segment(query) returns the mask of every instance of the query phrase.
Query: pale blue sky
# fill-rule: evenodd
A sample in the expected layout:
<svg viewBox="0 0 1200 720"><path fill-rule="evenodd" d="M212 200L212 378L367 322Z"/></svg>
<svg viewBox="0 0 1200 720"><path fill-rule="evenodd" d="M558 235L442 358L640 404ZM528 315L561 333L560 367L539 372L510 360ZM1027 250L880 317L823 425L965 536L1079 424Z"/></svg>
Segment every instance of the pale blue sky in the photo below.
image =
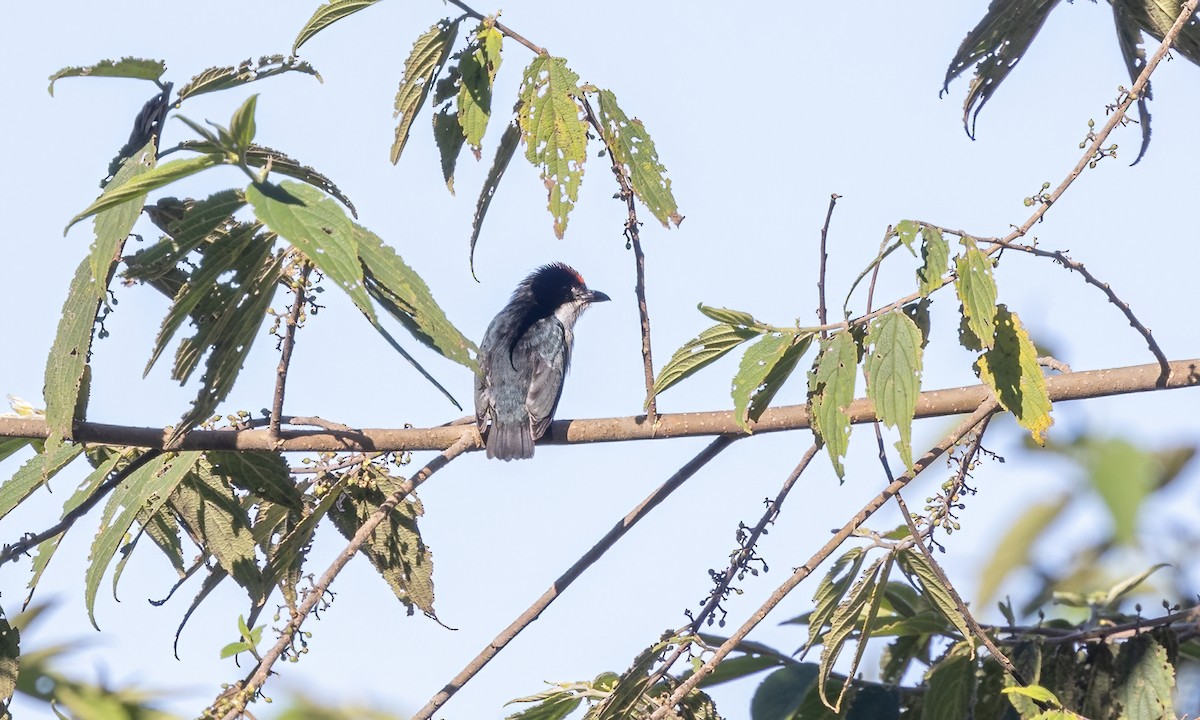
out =
<svg viewBox="0 0 1200 720"><path fill-rule="evenodd" d="M506 4L503 22L566 60L582 80L611 90L653 135L687 221L668 233L643 214L656 365L710 323L694 310L698 302L744 309L776 324L815 320L816 242L830 192L842 194L829 237L831 305L873 255L886 226L908 216L993 236L1028 217L1021 199L1062 178L1079 157L1078 143L1127 81L1106 5L1063 4L980 118L976 143L960 127L965 79L937 98L947 62L988 3L638 3L613 0L602 5L529 1ZM381 3L325 31L302 49L325 83L297 73L187 102L183 115L224 122L247 94L258 91L258 139L324 171L356 202L362 223L382 236L426 279L453 323L475 340L527 270L554 259L570 263L615 300L580 320L574 361L559 418L638 414L643 394L631 252L626 252L607 159L591 156L565 241L554 240L537 171L516 157L495 199L475 257L480 285L467 272L467 242L478 189L530 52L506 42L483 164L462 156L453 198L442 183L425 111L397 168L389 164L393 95L412 39L454 8L426 1ZM355 561L335 584L336 602L310 629L312 650L300 663L281 665L267 692L279 701L298 688L326 699L370 700L400 712L416 710L622 515L707 443L693 439L540 450L533 462L504 464L467 456L441 472L421 493L428 513L421 528L434 553L438 614L454 633L420 617L409 619L365 561ZM70 275L90 243L88 222L61 236L62 225L87 204L152 85L131 80L65 79L48 96L45 78L60 67L128 55L164 59L177 86L204 68L286 50L318 2L45 2L10 5L0 30L3 172L0 183L8 233L0 251L6 297L1 310L0 390L39 403L43 365ZM709 568L723 568L739 520L751 523L811 441L807 432L746 439L724 453L621 542L439 715L452 718L503 717L503 701L542 690L541 681L576 680L618 670L707 594ZM1129 301L1172 359L1197 356L1195 224L1190 218L1200 86L1197 68L1177 58L1155 74L1154 140L1144 161L1130 169L1140 135L1135 127L1116 132L1122 156L1087 173L1035 231L1047 247L1067 248ZM59 601L53 623L24 640L31 647L81 635L94 642L71 666L113 681L176 689L168 708L192 716L245 671L217 658L246 606L241 591L229 582L194 615L173 660L170 638L196 586L156 610L145 603L164 595L172 579L168 565L144 548L124 574L119 605L103 592L96 611L103 634L90 630L82 602L82 577L97 519L88 517L66 539L37 596ZM299 334L287 410L365 427L441 424L459 414L382 342L330 285L325 309ZM1150 362L1139 337L1095 289L1045 261L1009 255L996 273L1002 300L1077 370ZM92 420L161 426L178 418L196 392L171 383L164 366L139 377L167 302L148 288L119 289L109 337L95 346ZM734 627L882 484L868 431L854 434L846 484L839 486L823 457L799 486L761 550L773 572L747 581L727 606ZM1006 466L985 468L946 557L952 578L970 598L978 567L1025 500L1066 481L1013 451ZM1200 436L1195 390L1059 407L1054 432L1088 428L1160 443ZM926 388L972 383L971 357L955 345L956 301L944 292L934 303L935 334L926 359ZM727 408L735 360L726 360L659 398L663 412ZM269 405L276 353L263 337L225 408L254 410ZM81 472L77 467L54 482L54 491L0 524L0 541L49 525ZM812 583L800 588L752 637L790 652L802 633L775 623L808 609ZM471 374L421 349L419 359L464 403L470 402ZM0 567L0 601L11 615L23 594L29 563ZM245 183L236 171L223 167L171 191L202 194ZM883 276L877 299L911 292L913 261L900 260ZM320 534L308 568L319 572L344 542L330 530ZM716 695L726 718L745 717L749 690L744 685ZM937 420L917 425L917 441L929 442L948 425ZM1010 451L1018 435L1004 422L991 442ZM782 404L804 400L799 377L776 398ZM167 144L190 136L182 123L171 121ZM918 484L914 498L933 492L939 477ZM1196 508L1194 481L1178 508ZM40 716L18 703L17 717Z"/></svg>

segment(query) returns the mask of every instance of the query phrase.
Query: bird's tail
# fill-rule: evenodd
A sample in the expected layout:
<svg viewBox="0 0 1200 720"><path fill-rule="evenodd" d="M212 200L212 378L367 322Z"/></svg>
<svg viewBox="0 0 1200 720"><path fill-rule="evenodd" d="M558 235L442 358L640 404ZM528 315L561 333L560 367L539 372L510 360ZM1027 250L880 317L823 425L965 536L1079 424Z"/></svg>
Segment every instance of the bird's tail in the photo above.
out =
<svg viewBox="0 0 1200 720"><path fill-rule="evenodd" d="M523 459L531 458L534 453L534 441L528 423L499 423L493 422L489 429L486 441L486 454L488 458L496 458L504 460Z"/></svg>

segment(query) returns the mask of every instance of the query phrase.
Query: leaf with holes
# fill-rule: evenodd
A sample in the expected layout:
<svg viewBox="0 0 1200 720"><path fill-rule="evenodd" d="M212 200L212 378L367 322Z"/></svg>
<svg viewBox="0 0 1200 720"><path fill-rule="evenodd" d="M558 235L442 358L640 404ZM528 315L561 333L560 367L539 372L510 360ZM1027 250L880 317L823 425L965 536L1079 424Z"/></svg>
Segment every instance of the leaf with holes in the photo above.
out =
<svg viewBox="0 0 1200 720"><path fill-rule="evenodd" d="M830 629L822 638L823 647L819 667L817 686L822 702L835 712L839 712L849 684L842 685L834 701L830 701L827 692L834 666L846 642L854 635L860 638L868 637L884 595L882 589L886 584L895 557L890 553L874 561L864 572L852 588L844 602L840 603L830 619ZM855 655L846 674L851 677L855 675L867 643L861 640L857 645Z"/></svg>
<svg viewBox="0 0 1200 720"><path fill-rule="evenodd" d="M962 306L963 317L967 326L985 349L993 347L996 328L996 308L997 290L992 271L993 267L992 262L976 245L973 239L965 236L962 241L966 251L956 259L956 290Z"/></svg>
<svg viewBox="0 0 1200 720"><path fill-rule="evenodd" d="M1009 311L1003 304L996 308L995 336L991 349L981 355L977 363L981 379L990 387L1002 406L1014 415L1020 425L1030 432L1032 439L1040 445L1045 442L1046 434L1053 421L1050 414L1052 409L1043 373L1037 361L1037 350L1016 314Z"/></svg>
<svg viewBox="0 0 1200 720"><path fill-rule="evenodd" d="M96 288L89 259L85 258L78 267L71 283L58 325L54 342L47 359L44 376L44 393L48 434L46 452L56 450L63 440L72 437L75 422L85 416L88 397L86 379L95 319L105 290Z"/></svg>
<svg viewBox="0 0 1200 720"><path fill-rule="evenodd" d="M497 149L495 158L486 178L477 203L473 220L469 251L469 266L473 277L475 277L474 262L474 253L484 219L500 182L514 154L520 138L520 131L516 123L510 123L503 134Z"/></svg>
<svg viewBox="0 0 1200 720"><path fill-rule="evenodd" d="M631 120L619 106L614 93L608 90L601 90L599 94L600 121L603 133L603 141L613 154L613 158L624 168L634 192L664 227L677 226L683 221L671 189L671 182L666 176L666 169L659 159L654 143L641 121L636 118Z"/></svg>
<svg viewBox="0 0 1200 720"><path fill-rule="evenodd" d="M923 298L928 296L942 285L942 279L948 268L949 256L949 244L944 238L940 230L925 225L922 229L922 254L923 266L916 271L920 294Z"/></svg>
<svg viewBox="0 0 1200 720"><path fill-rule="evenodd" d="M124 245L141 212L146 196L146 191L129 192L127 188L135 186L138 180L154 170L156 159L156 148L153 139L125 161L93 206L103 203L103 210L97 209L94 223L95 239L90 249L90 259L97 297L102 300L106 300L107 287Z"/></svg>
<svg viewBox="0 0 1200 720"><path fill-rule="evenodd" d="M158 242L123 258L126 266L122 275L125 279L152 282L168 276L178 271L178 267L190 254L208 243L216 244L225 236L232 221L231 216L247 204L241 189L231 189L216 193L202 200L179 201L174 198L163 198L156 205L148 207L147 214L166 235Z"/></svg>
<svg viewBox="0 0 1200 720"><path fill-rule="evenodd" d="M333 0L318 7L314 13L299 32L293 44L292 53L296 54L301 46L318 33L338 21L361 10L365 9L379 1L377 0Z"/></svg>
<svg viewBox="0 0 1200 720"><path fill-rule="evenodd" d="M748 349L744 355L738 371L733 380L731 393L734 401L734 418L742 429L749 432L793 371L812 341L813 333L794 334L770 333L765 335Z"/></svg>
<svg viewBox="0 0 1200 720"><path fill-rule="evenodd" d="M212 67L205 70L194 77L183 87L178 92L176 100L177 104L190 97L237 87L253 82L289 72L298 72L314 76L320 83L321 75L308 63L297 58L278 55L262 56L256 61L248 59L235 66Z"/></svg>
<svg viewBox="0 0 1200 720"><path fill-rule="evenodd" d="M47 449L26 461L13 476L0 485L0 521L23 501L39 488L47 484L50 479L79 456L84 447L79 444L63 444L54 449Z"/></svg>
<svg viewBox="0 0 1200 720"><path fill-rule="evenodd" d="M874 404L877 417L887 426L897 428L900 438L897 447L906 468L911 470L913 466L911 429L917 401L920 393L922 365L921 332L913 321L905 314L897 309L871 320L864 343L867 347L865 367L868 378L867 396Z"/></svg>
<svg viewBox="0 0 1200 720"><path fill-rule="evenodd" d="M91 66L73 66L62 68L50 76L49 93L53 97L55 81L69 77L117 77L158 81L167 69L164 61L129 57L117 60L103 60Z"/></svg>
<svg viewBox="0 0 1200 720"><path fill-rule="evenodd" d="M918 233L922 226L918 222L910 220L903 220L897 223L895 230L897 237L904 246L915 256L914 244Z"/></svg>
<svg viewBox="0 0 1200 720"><path fill-rule="evenodd" d="M819 353L808 376L808 399L812 429L828 448L829 455L839 479L844 479L844 469L842 461L848 449L851 426L846 410L854 398L857 373L858 351L857 344L849 332L842 331L821 340Z"/></svg>
<svg viewBox="0 0 1200 720"><path fill-rule="evenodd" d="M466 139L464 131L460 123L458 115L451 105L447 105L432 116L433 129L435 143L439 151L440 164L444 180L450 193L455 194L454 179L457 160Z"/></svg>
<svg viewBox="0 0 1200 720"><path fill-rule="evenodd" d="M1140 634L1122 644L1116 660L1117 696L1122 705L1125 717L1131 720L1152 720L1175 717L1172 695L1175 683L1175 672L1166 649L1148 634Z"/></svg>
<svg viewBox="0 0 1200 720"><path fill-rule="evenodd" d="M480 159L481 145L491 114L492 86L501 62L502 36L499 30L485 22L477 30L471 44L462 52L459 64L461 79L457 98L458 118L467 145L471 147L476 159Z"/></svg>
<svg viewBox="0 0 1200 720"><path fill-rule="evenodd" d="M395 116L400 118L395 131L395 138L390 151L390 159L393 164L397 163L407 142L412 123L425 101L449 55L457 35L460 21L444 19L437 22L427 31L417 38L404 65L404 72L394 102Z"/></svg>
<svg viewBox="0 0 1200 720"><path fill-rule="evenodd" d="M689 341L677 350L658 375L653 390L656 396L722 357L740 344L761 334L755 330L723 324L719 324L702 332L699 336Z"/></svg>
<svg viewBox="0 0 1200 720"><path fill-rule="evenodd" d="M586 160L586 124L581 118L577 102L579 77L567 67L564 58L539 56L526 69L519 93L517 117L527 147L526 156L531 163L541 168L541 176L548 190L550 211L556 236L561 239L565 232L569 214L577 199Z"/></svg>
<svg viewBox="0 0 1200 720"><path fill-rule="evenodd" d="M148 143L147 148L135 155L128 162L143 162L154 168L141 171L128 181L118 185L116 179L108 185L105 192L83 211L71 219L64 230L64 234L76 223L92 215L111 209L122 210L117 207L129 203L129 208L136 208L139 214L147 193L204 170L222 164L225 159L216 155L205 155L169 162L165 164L153 167L153 147ZM150 155L139 161L147 151Z"/></svg>

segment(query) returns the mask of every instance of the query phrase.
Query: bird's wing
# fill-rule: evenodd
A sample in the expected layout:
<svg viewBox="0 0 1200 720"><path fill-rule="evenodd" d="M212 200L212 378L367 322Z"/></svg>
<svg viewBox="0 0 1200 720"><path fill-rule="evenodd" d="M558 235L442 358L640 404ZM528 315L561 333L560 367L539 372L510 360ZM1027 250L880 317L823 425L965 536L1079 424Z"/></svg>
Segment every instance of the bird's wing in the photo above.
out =
<svg viewBox="0 0 1200 720"><path fill-rule="evenodd" d="M481 431L486 427L488 417L494 406L494 399L487 379L489 371L488 356L481 352L478 356L478 367L475 379L474 393L476 418L478 426Z"/></svg>
<svg viewBox="0 0 1200 720"><path fill-rule="evenodd" d="M525 405L530 417L532 435L536 440L545 433L551 422L561 395L568 360L565 334L561 322L550 316L535 323L518 345L517 351L526 353L532 370L529 389Z"/></svg>

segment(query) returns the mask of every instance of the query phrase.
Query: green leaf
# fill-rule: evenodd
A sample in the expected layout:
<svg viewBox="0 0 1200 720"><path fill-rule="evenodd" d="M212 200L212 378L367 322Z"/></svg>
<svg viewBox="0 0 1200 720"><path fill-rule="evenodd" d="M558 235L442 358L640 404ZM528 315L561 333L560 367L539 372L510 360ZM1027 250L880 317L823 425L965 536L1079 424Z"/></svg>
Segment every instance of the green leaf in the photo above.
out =
<svg viewBox="0 0 1200 720"><path fill-rule="evenodd" d="M303 497L292 478L286 461L280 452L242 452L210 451L205 455L211 464L214 475L222 477L233 486L250 492L257 498L271 502L289 509L301 510Z"/></svg>
<svg viewBox="0 0 1200 720"><path fill-rule="evenodd" d="M503 134L497 149L495 158L486 178L477 203L472 225L472 232L469 251L469 264L472 276L476 278L474 267L474 253L484 219L501 180L514 154L520 138L520 131L515 123L510 123Z"/></svg>
<svg viewBox="0 0 1200 720"><path fill-rule="evenodd" d="M1122 644L1116 659L1116 694L1123 708L1122 718L1129 720L1153 720L1176 717L1172 697L1175 680L1174 668L1170 662L1166 649L1148 634L1140 634Z"/></svg>
<svg viewBox="0 0 1200 720"><path fill-rule="evenodd" d="M150 191L157 189L206 169L220 165L225 161L221 156L207 154L191 158L173 161L142 172L130 181L117 186L116 181L110 184L99 198L71 220L64 231L64 235L76 223L92 215L128 202L140 212L146 194ZM131 162L135 161L139 156L135 155Z"/></svg>
<svg viewBox="0 0 1200 720"><path fill-rule="evenodd" d="M60 444L54 449L49 448L27 460L15 474L0 486L0 521L23 501L81 454L84 447L80 444Z"/></svg>
<svg viewBox="0 0 1200 720"><path fill-rule="evenodd" d="M434 139L439 151L441 169L448 189L453 194L455 193L454 184L454 176L457 159L465 142L465 132L461 125L457 113L448 105L432 116Z"/></svg>
<svg viewBox="0 0 1200 720"><path fill-rule="evenodd" d="M375 4L379 0L333 0L318 7L312 16L297 35L292 48L292 55L296 54L301 46L318 33L339 20Z"/></svg>
<svg viewBox="0 0 1200 720"><path fill-rule="evenodd" d="M939 579L935 570L923 553L914 549L907 549L898 554L898 561L901 569L910 580L919 582L922 593L946 619L950 621L964 638L972 638L973 634L967 621L958 608L950 592Z"/></svg>
<svg viewBox="0 0 1200 720"><path fill-rule="evenodd" d="M984 347L989 349L993 346L996 329L996 304L997 292L992 272L992 262L976 245L973 239L964 236L962 242L966 249L964 253L956 259L956 290L962 306L962 312L968 326Z"/></svg>
<svg viewBox="0 0 1200 720"><path fill-rule="evenodd" d="M394 250L373 233L359 225L351 223L362 266L367 293L421 342L446 357L473 370L475 366L471 356L476 347L447 318L424 281Z"/></svg>
<svg viewBox="0 0 1200 720"><path fill-rule="evenodd" d="M550 210L556 235L560 240L565 232L569 214L577 199L586 160L586 123L580 118L578 76L568 68L564 58L539 56L526 69L519 93L518 120L527 147L526 156L531 163L541 168L541 177L548 189Z"/></svg>
<svg viewBox="0 0 1200 720"><path fill-rule="evenodd" d="M765 678L755 691L750 708L750 716L752 720L792 720L816 681L818 674L818 666L813 663L799 663L780 668Z"/></svg>
<svg viewBox="0 0 1200 720"><path fill-rule="evenodd" d="M202 457L201 452L192 451L173 456L163 455L151 461L127 477L111 494L103 512L99 530L93 541L89 555L90 563L85 575L85 602L91 624L99 630L95 617L95 598L102 578L118 548L122 545L135 518L145 505L150 504L149 512L156 512Z"/></svg>
<svg viewBox="0 0 1200 720"><path fill-rule="evenodd" d="M990 387L1002 406L1013 414L1019 424L1029 431L1033 440L1040 445L1044 443L1047 431L1053 423L1050 400L1041 368L1037 361L1037 350L1016 313L1011 313L1004 305L996 306L994 341L987 352L981 355L977 363L981 379Z"/></svg>
<svg viewBox="0 0 1200 720"><path fill-rule="evenodd" d="M898 688L880 686L874 683L857 686L851 698L850 706L845 715L846 720L900 720L900 701L901 693Z"/></svg>
<svg viewBox="0 0 1200 720"><path fill-rule="evenodd" d="M923 298L928 296L942 285L942 279L948 268L949 256L949 244L943 237L940 230L925 225L922 229L922 252L923 266L916 271L920 294Z"/></svg>
<svg viewBox="0 0 1200 720"><path fill-rule="evenodd" d="M847 599L838 605L830 619L830 628L822 639L823 648L820 660L817 688L823 703L835 712L839 712L849 684L842 685L834 701L830 702L827 690L833 669L846 643L855 632L861 638L868 636L883 596L881 587L886 585L894 556L890 552L887 556L879 558L865 570L851 589ZM856 653L847 673L848 678L854 676L866 645L865 640L857 643Z"/></svg>
<svg viewBox="0 0 1200 720"><path fill-rule="evenodd" d="M7 711L9 703L17 687L17 681L20 664L20 632L18 628L12 626L7 619L0 613L0 717L11 718Z"/></svg>
<svg viewBox="0 0 1200 720"><path fill-rule="evenodd" d="M253 94L247 98L241 106L232 115L230 123L230 132L239 148L246 148L251 145L256 133L255 111L259 94Z"/></svg>
<svg viewBox="0 0 1200 720"><path fill-rule="evenodd" d="M463 51L459 64L461 79L457 101L459 124L462 128L466 143L471 147L477 159L480 159L481 143L491 115L492 86L501 62L502 33L486 22L481 24L471 44Z"/></svg>
<svg viewBox="0 0 1200 720"><path fill-rule="evenodd" d="M719 324L704 331L697 337L687 342L676 352L659 373L653 390L655 396L717 360L745 341L760 335L759 331L723 324Z"/></svg>
<svg viewBox="0 0 1200 720"><path fill-rule="evenodd" d="M975 689L975 662L962 649L964 643L959 643L954 650L930 668L926 676L927 689L922 705L921 720L959 720L971 716L970 708Z"/></svg>
<svg viewBox="0 0 1200 720"><path fill-rule="evenodd" d="M1115 609L1120 600L1138 587L1147 579L1159 570L1172 565L1169 563L1157 563L1148 568L1125 579L1114 585L1108 592L1104 600L1104 604L1107 608Z"/></svg>
<svg viewBox="0 0 1200 720"><path fill-rule="evenodd" d="M913 466L911 435L912 422L920 392L922 365L921 333L914 322L900 310L894 310L871 321L864 343L867 347L865 367L868 378L867 396L874 404L876 414L885 425L898 429L900 437L897 447L906 468L911 470Z"/></svg>
<svg viewBox="0 0 1200 720"><path fill-rule="evenodd" d="M584 720L622 720L644 716L640 709L644 704L644 698L650 690L649 672L662 658L667 649L678 639L668 634L662 639L639 653L630 668L621 675L607 697L586 714Z"/></svg>
<svg viewBox="0 0 1200 720"><path fill-rule="evenodd" d="M1008 2L992 1L985 16L963 40L947 68L942 93L948 92L949 83L964 72L973 63L977 63L964 105L963 121L964 127L970 137L975 138L975 119L989 99L1028 50L1052 9L1058 4L1060 0L1017 0Z"/></svg>
<svg viewBox="0 0 1200 720"><path fill-rule="evenodd" d="M561 720L571 714L583 702L583 697L567 692L557 692L547 697L536 705L508 716L505 720Z"/></svg>
<svg viewBox="0 0 1200 720"><path fill-rule="evenodd" d="M395 98L395 116L400 118L395 133L395 139L391 148L390 159L393 164L397 163L407 142L412 123L423 105L450 53L458 32L459 20L444 19L437 22L417 39L405 63L403 76Z"/></svg>
<svg viewBox="0 0 1200 720"><path fill-rule="evenodd" d="M703 678L697 687L705 688L714 686L753 675L767 669L790 664L784 662L778 657L771 655L748 654L725 660L718 664L714 671Z"/></svg>
<svg viewBox="0 0 1200 720"><path fill-rule="evenodd" d="M827 447L835 470L840 480L845 476L842 460L847 451L851 429L850 419L845 410L854 398L857 370L858 352L856 342L849 332L838 332L821 341L821 348L808 377L809 383L808 394L812 429Z"/></svg>
<svg viewBox="0 0 1200 720"><path fill-rule="evenodd" d="M1050 704L1057 707L1061 707L1061 704L1055 694L1048 689L1039 685L1029 685L1025 686L1013 686L1004 688L1002 692L1010 696L1010 700L1013 696L1027 697L1037 702Z"/></svg>
<svg viewBox="0 0 1200 720"><path fill-rule="evenodd" d="M1022 509L1021 514L995 545L995 551L980 573L980 584L977 597L979 605L985 605L993 598L1001 583L1014 569L1026 566L1031 558L1030 550L1046 528L1060 515L1071 499L1069 495L1061 494L1052 501L1028 504Z"/></svg>
<svg viewBox="0 0 1200 720"><path fill-rule="evenodd" d="M322 193L310 187L293 182L286 182L280 185L250 185L245 193L256 215L268 228L293 244L312 263L346 292L362 312L374 322L375 313L363 283L363 273L352 223L342 210Z"/></svg>
<svg viewBox="0 0 1200 720"><path fill-rule="evenodd" d="M95 239L90 249L91 267L99 298L103 299L114 268L118 261L126 240L139 216L147 193L124 194L122 190L154 169L156 156L155 139L151 140L124 162L97 202L109 197L124 196L124 200L111 204L94 219Z"/></svg>
<svg viewBox="0 0 1200 720"><path fill-rule="evenodd" d="M666 169L659 159L656 147L641 121L636 118L631 120L618 105L615 95L610 90L601 90L599 94L600 121L603 134L603 141L613 154L613 158L624 168L634 192L663 226L669 228L671 222L678 226L683 220L672 192L670 179L666 177Z"/></svg>
<svg viewBox="0 0 1200 720"><path fill-rule="evenodd" d="M901 243L915 256L914 244L916 239L917 234L921 228L921 224L911 220L902 220L896 224L896 234Z"/></svg>
<svg viewBox="0 0 1200 720"><path fill-rule="evenodd" d="M83 418L86 410L87 396L85 379L93 336L93 327L104 289L96 287L89 259L85 258L78 267L69 289L59 321L53 346L47 358L45 373L44 394L46 405L46 421L49 434L46 445L48 451L55 450L63 440L72 437L75 420Z"/></svg>
<svg viewBox="0 0 1200 720"><path fill-rule="evenodd" d="M738 371L733 380L731 393L734 401L734 418L746 432L751 432L753 423L757 421L792 372L812 341L813 333L792 334L768 333L746 351Z"/></svg>
<svg viewBox="0 0 1200 720"><path fill-rule="evenodd" d="M761 327L763 324L756 320L750 313L722 308L717 308L705 305L701 303L697 305L700 312L706 316L718 322L741 327Z"/></svg>
<svg viewBox="0 0 1200 720"><path fill-rule="evenodd" d="M61 78L72 77L115 77L141 79L154 81L158 81L166 70L164 61L129 57L125 57L116 61L110 60L103 60L93 65L87 66L72 66L63 68L51 75L48 89L50 96L54 95L54 83Z"/></svg>
<svg viewBox="0 0 1200 720"><path fill-rule="evenodd" d="M156 205L148 207L147 212L151 219L167 235L158 242L124 258L126 269L122 274L125 279L154 282L179 272L178 266L193 252L207 243L216 243L228 236L228 228L233 222L231 216L247 203L241 189L231 189L219 192L199 201L190 200L180 201L174 198L162 198ZM172 297L178 292L177 288L168 294Z"/></svg>
<svg viewBox="0 0 1200 720"><path fill-rule="evenodd" d="M1104 502L1110 514L1113 526L1112 533L1113 539L1120 544L1137 546L1138 516L1145 498L1155 489L1160 466L1154 455L1126 440L1113 438L1109 439L1088 439L1079 447L1083 463L1087 470L1087 478L1093 488Z"/></svg>
<svg viewBox="0 0 1200 720"><path fill-rule="evenodd" d="M289 72L298 72L314 76L318 81L322 81L320 74L308 63L297 58L278 55L262 56L256 61L248 59L235 66L210 67L191 79L184 87L180 88L176 98L177 105L187 98L203 94L238 87L256 81Z"/></svg>
<svg viewBox="0 0 1200 720"><path fill-rule="evenodd" d="M423 505L410 493L398 503L383 522L379 524L360 549L391 588L398 599L407 607L410 615L417 607L430 617L435 617L433 606L434 598L432 555L423 542L416 521L423 513ZM364 464L357 469L345 487L342 501L332 506L328 513L335 526L348 539L353 537L359 528L385 500L399 489L402 479L390 476L386 471L372 464Z"/></svg>

